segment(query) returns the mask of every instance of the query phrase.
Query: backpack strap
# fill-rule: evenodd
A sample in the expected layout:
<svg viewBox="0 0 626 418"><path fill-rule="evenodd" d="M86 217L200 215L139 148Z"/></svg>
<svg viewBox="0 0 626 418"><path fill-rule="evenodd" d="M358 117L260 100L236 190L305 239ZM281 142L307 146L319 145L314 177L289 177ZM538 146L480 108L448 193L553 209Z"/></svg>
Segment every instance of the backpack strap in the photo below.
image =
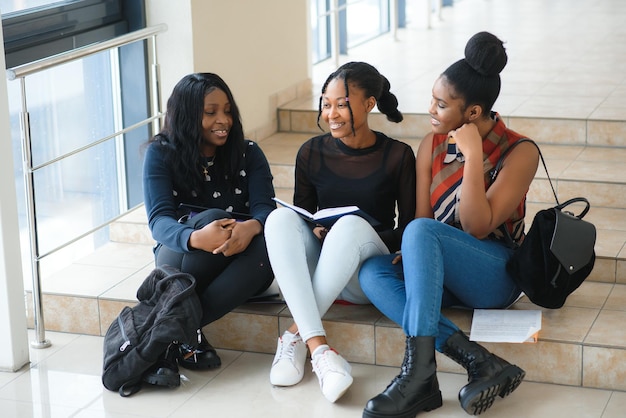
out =
<svg viewBox="0 0 626 418"><path fill-rule="evenodd" d="M523 142L529 142L533 144L537 149L552 191L557 205L560 205L557 195L550 176L548 172L546 163L542 153L538 145L532 140L528 138L522 138L517 141L509 146L500 157L494 168L491 172L490 184L493 184L504 162L504 159L508 156L509 152L513 150L515 146Z"/></svg>
<svg viewBox="0 0 626 418"><path fill-rule="evenodd" d="M536 147L538 152L555 199L557 205L560 205L554 186L548 172L546 163L539 147L534 141L528 138L522 138L509 146L500 157L494 168L490 174L490 185L494 183L498 174L501 169L505 159L509 152L513 150L515 146L523 142L530 142ZM504 223L497 228L503 233L505 244L510 248L517 249L520 245L514 241Z"/></svg>

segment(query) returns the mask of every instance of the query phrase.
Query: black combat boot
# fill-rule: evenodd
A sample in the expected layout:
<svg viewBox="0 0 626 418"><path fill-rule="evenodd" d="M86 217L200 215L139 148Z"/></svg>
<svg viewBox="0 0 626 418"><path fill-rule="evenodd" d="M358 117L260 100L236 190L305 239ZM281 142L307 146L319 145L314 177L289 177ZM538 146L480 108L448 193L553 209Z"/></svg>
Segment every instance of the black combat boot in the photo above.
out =
<svg viewBox="0 0 626 418"><path fill-rule="evenodd" d="M200 329L198 329L198 344L194 346L183 344L180 345L180 352L179 365L187 369L197 370L200 369L209 369L216 368L221 366L221 360L213 346L208 341Z"/></svg>
<svg viewBox="0 0 626 418"><path fill-rule="evenodd" d="M457 331L446 341L443 353L462 366L467 370L469 383L459 391L459 400L463 409L470 415L479 415L493 405L496 396L505 397L514 391L521 383L525 375L525 371L493 354L477 343L470 341L463 332Z"/></svg>
<svg viewBox="0 0 626 418"><path fill-rule="evenodd" d="M172 342L167 348L164 354L143 376L143 381L150 384L172 388L180 386L180 376L177 361L179 354L178 344Z"/></svg>
<svg viewBox="0 0 626 418"><path fill-rule="evenodd" d="M436 374L435 341L435 337L407 337L405 354L400 374L394 378L385 391L368 401L363 413L363 418L382 418L386 417L403 418L413 418L421 411L429 411L442 406L442 398Z"/></svg>

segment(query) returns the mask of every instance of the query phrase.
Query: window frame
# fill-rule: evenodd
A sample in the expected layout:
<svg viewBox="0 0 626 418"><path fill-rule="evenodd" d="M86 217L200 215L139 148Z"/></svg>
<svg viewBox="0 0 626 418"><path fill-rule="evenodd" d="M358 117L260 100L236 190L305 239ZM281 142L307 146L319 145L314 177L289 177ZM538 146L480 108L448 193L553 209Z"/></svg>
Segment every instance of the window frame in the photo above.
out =
<svg viewBox="0 0 626 418"><path fill-rule="evenodd" d="M2 25L7 69L26 63L31 62L100 41L111 39L129 32L146 27L144 0L70 0L8 13L2 16Z"/></svg>
<svg viewBox="0 0 626 418"><path fill-rule="evenodd" d="M45 58L90 44L107 40L147 27L145 8L146 0L67 0L47 5L8 13L2 16L2 26L4 37L6 67L11 68ZM137 74L137 68L145 68L148 57L146 41L120 47L118 63L120 74L120 99L122 124L128 121L145 119L151 110L148 98L149 73ZM152 135L150 125L124 135L122 160L118 162L126 167L125 186L120 189L126 196L121 200L127 203L127 208L143 202L141 182L141 157L137 155L137 148ZM72 24L62 25L58 23L74 19ZM143 96L147 100L137 100Z"/></svg>

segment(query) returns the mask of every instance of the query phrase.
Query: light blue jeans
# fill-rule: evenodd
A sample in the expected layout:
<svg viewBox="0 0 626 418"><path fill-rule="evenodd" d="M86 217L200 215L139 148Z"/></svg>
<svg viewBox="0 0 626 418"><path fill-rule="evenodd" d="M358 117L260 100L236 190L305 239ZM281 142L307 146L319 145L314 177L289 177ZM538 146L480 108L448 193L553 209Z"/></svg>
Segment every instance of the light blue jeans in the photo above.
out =
<svg viewBox="0 0 626 418"><path fill-rule="evenodd" d="M355 215L345 215L335 223L324 238L323 245L313 233L308 223L292 210L288 208L278 208L271 212L265 224L265 236L270 262L279 286L302 338L306 341L314 336L326 336L321 319L337 298L356 304L370 304L369 300L362 291L359 284L358 271L363 261L371 257L389 253L387 247L367 221Z"/></svg>
<svg viewBox="0 0 626 418"><path fill-rule="evenodd" d="M459 328L441 313L442 308L456 306L471 308L493 309L507 307L517 299L521 291L506 271L505 266L513 250L498 241L488 239L480 240L461 230L430 218L419 218L412 221L404 231L401 248L402 262L394 265L390 262L396 255L379 256L369 259L362 265L359 276L363 291L375 306L390 319L401 325L407 336L435 336L437 350L442 351L446 341Z"/></svg>

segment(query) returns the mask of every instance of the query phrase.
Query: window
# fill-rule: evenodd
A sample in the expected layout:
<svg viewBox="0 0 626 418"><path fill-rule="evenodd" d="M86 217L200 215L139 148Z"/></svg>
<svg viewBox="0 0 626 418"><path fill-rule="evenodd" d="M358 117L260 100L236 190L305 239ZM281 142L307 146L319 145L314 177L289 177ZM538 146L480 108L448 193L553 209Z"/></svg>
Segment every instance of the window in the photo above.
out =
<svg viewBox="0 0 626 418"><path fill-rule="evenodd" d="M57 0L0 0L0 9L4 15L17 12L24 12L33 9L51 5L55 3L68 3Z"/></svg>
<svg viewBox="0 0 626 418"><path fill-rule="evenodd" d="M109 39L146 26L143 10L143 0L68 0L55 2L48 0L0 0L0 8L3 12L2 20L6 61L9 68L99 41ZM12 12L5 12L6 8Z"/></svg>
<svg viewBox="0 0 626 418"><path fill-rule="evenodd" d="M150 110L148 92L148 77L145 72L147 51L144 42L137 42L110 52L103 52L25 77L26 100L29 113L33 166L46 165L34 171L36 220L39 254L44 254L94 228L143 201L141 182L141 146L151 134L149 125L135 130L59 161L47 164L50 160L85 146L148 117ZM124 34L145 27L144 0L79 0L67 1L23 0L18 1L0 0L7 66L9 68ZM30 255L20 130L21 92L20 80L8 81L9 102L16 186L19 201L20 229L26 271L30 271ZM45 275L86 254L108 240L108 227L42 260L42 271Z"/></svg>
<svg viewBox="0 0 626 418"><path fill-rule="evenodd" d="M390 30L389 0L336 0L337 7L336 16L338 23L338 45L340 54L348 54L348 49L372 39ZM310 4L312 51L312 62L315 64L331 57L333 41L332 37L333 7L335 0L312 0Z"/></svg>

